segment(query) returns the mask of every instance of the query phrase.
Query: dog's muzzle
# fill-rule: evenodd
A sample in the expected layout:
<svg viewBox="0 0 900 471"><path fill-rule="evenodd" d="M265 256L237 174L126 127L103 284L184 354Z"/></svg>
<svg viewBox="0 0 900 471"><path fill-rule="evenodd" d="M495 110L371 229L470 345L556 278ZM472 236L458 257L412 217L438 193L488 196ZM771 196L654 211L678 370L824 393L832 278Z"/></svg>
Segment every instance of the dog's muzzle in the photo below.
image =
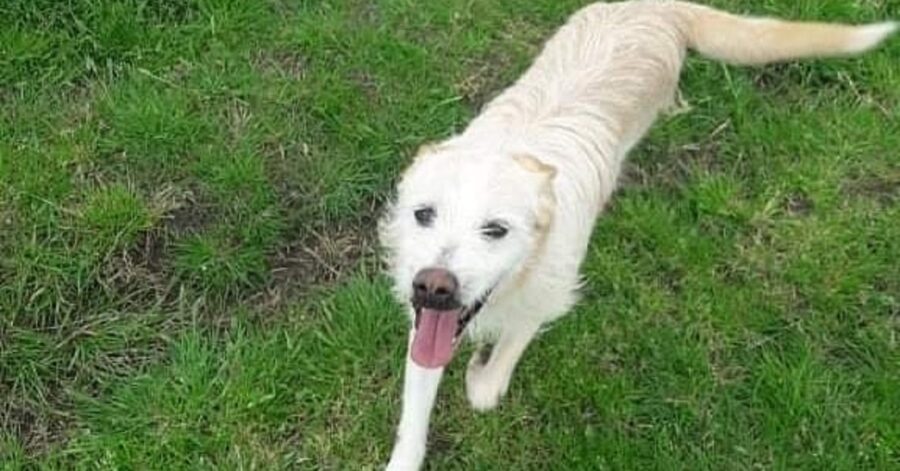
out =
<svg viewBox="0 0 900 471"><path fill-rule="evenodd" d="M422 367L435 368L444 366L450 361L459 338L467 326L487 301L490 291L468 306L463 306L458 298L459 282L451 272L442 268L426 268L417 273L413 281L413 293L411 301L415 314L415 332L410 352L413 360Z"/></svg>

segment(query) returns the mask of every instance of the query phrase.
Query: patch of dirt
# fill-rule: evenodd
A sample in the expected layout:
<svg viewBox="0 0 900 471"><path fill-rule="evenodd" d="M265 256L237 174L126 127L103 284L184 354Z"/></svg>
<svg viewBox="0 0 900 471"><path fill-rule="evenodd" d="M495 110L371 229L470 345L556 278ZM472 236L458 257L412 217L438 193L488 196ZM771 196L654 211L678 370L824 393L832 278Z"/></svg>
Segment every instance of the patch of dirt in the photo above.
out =
<svg viewBox="0 0 900 471"><path fill-rule="evenodd" d="M327 157L327 151L303 139L268 139L262 143L260 154L264 159L265 169L268 180L274 189L285 217L284 221L288 228L287 234L298 234L298 238L303 238L300 234L305 234L310 223L316 221L321 217L317 208L320 192L315 172L319 161Z"/></svg>
<svg viewBox="0 0 900 471"><path fill-rule="evenodd" d="M784 203L784 209L788 215L803 217L809 215L814 208L814 202L804 195L796 194L792 194L787 197Z"/></svg>
<svg viewBox="0 0 900 471"><path fill-rule="evenodd" d="M47 452L55 445L65 440L65 431L68 427L68 421L65 416L57 415L36 414L29 406L9 402L0 405L0 429L12 435L18 442L27 456L38 456ZM0 392L3 388L2 382L0 383ZM3 396L8 395L3 390Z"/></svg>
<svg viewBox="0 0 900 471"><path fill-rule="evenodd" d="M139 293L155 293L161 296L165 291L165 268L164 261L167 249L165 237L160 230L151 229L139 235L138 241L132 246L113 257L107 265L102 277L105 284L118 292L133 295Z"/></svg>
<svg viewBox="0 0 900 471"><path fill-rule="evenodd" d="M752 73L752 80L757 89L769 93L780 95L793 101L809 96L811 90L817 90L817 93L829 93L847 96L855 96L860 105L872 107L880 112L887 118L893 117L890 103L875 89L871 89L864 83L857 83L848 71L835 71L814 67L804 63L785 63L768 65ZM790 96L797 93L801 94L796 96Z"/></svg>
<svg viewBox="0 0 900 471"><path fill-rule="evenodd" d="M790 68L796 68L796 64L784 63L777 63L764 66L753 72L752 81L757 88L763 90L770 90L775 91L783 89L785 85L796 81L796 77L791 77Z"/></svg>
<svg viewBox="0 0 900 471"><path fill-rule="evenodd" d="M299 80L304 78L308 65L308 61L303 55L296 51L272 50L259 50L252 54L249 61L253 68L260 71L265 74L272 75Z"/></svg>
<svg viewBox="0 0 900 471"><path fill-rule="evenodd" d="M807 63L782 63L767 65L754 72L752 80L757 89L778 93L782 93L792 85L801 85L805 88L822 90L826 89L843 90L849 86L840 75L826 69L815 67Z"/></svg>
<svg viewBox="0 0 900 471"><path fill-rule="evenodd" d="M22 91L12 86L9 86L0 88L0 106L2 106L4 110L9 110L14 108L14 104L21 100Z"/></svg>
<svg viewBox="0 0 900 471"><path fill-rule="evenodd" d="M168 352L165 332L170 333L179 331L175 324L184 324L184 319L167 317L152 325L161 334L150 340L143 340L129 348L108 352L91 360L89 367L69 365L42 381L40 397L29 396L28 391L16 390L8 379L0 377L0 414L0 430L11 434L22 448L26 457L34 458L64 447L75 424L74 394L98 398L111 377L124 377L162 359ZM60 335L54 339L54 348L63 350L70 355L75 351L74 347L81 339L94 336L92 329L106 318L106 313L79 320L79 325L67 327L59 331ZM123 313L123 317L136 314ZM0 443L0 458L3 451Z"/></svg>
<svg viewBox="0 0 900 471"><path fill-rule="evenodd" d="M380 214L378 201L373 199L359 209L358 214L367 215L356 219L340 221L322 221L323 216L315 207L320 196L320 189L310 186L315 185L315 176L308 173L315 168L313 160L326 155L327 151L303 140L287 141L274 139L264 143L262 152L266 165L266 172L278 196L286 227L282 233L295 236L286 240L268 255L267 263L270 268L269 282L261 289L250 296L249 305L266 310L274 310L312 290L344 280L348 274L357 270L360 265L376 260L375 219L372 215Z"/></svg>
<svg viewBox="0 0 900 471"><path fill-rule="evenodd" d="M479 110L502 91L507 83L506 77L513 59L508 54L497 53L481 59L469 61L463 65L462 70L470 71L454 83L454 89L467 105L475 111Z"/></svg>
<svg viewBox="0 0 900 471"><path fill-rule="evenodd" d="M195 19L200 14L200 7L196 6L190 2L151 2L144 6L148 12L150 17L162 23L176 24L185 24Z"/></svg>
<svg viewBox="0 0 900 471"><path fill-rule="evenodd" d="M664 148L656 144L660 139L652 139L639 145L639 149L634 158L626 159L620 179L620 187L638 186L645 187L664 185L672 185L683 181L698 170L705 171L709 173L721 173L725 164L719 157L721 140L720 136L730 130L730 121L724 121L700 141L676 147Z"/></svg>
<svg viewBox="0 0 900 471"><path fill-rule="evenodd" d="M464 61L461 68L465 72L454 84L455 91L473 111L478 111L517 79L531 63L546 39L549 32L526 20L519 18L515 18L507 21L498 33L495 44L485 56Z"/></svg>
<svg viewBox="0 0 900 471"><path fill-rule="evenodd" d="M282 306L286 301L323 285L332 284L342 281L362 263L375 261L376 247L373 221L361 221L353 224L336 225L324 230L311 230L301 239L287 243L270 255L268 262L271 269L271 278L267 286L251 299L251 304L268 309L272 309Z"/></svg>
<svg viewBox="0 0 900 471"><path fill-rule="evenodd" d="M436 429L429 434L429 454L433 455L435 458L444 455L453 455L454 451L458 449L457 443L451 434L445 433Z"/></svg>
<svg viewBox="0 0 900 471"><path fill-rule="evenodd" d="M215 213L210 206L194 199L193 193L189 193L188 200L169 211L164 218L164 228L168 231L172 232L178 235L195 234L199 233L212 225L215 217Z"/></svg>
<svg viewBox="0 0 900 471"><path fill-rule="evenodd" d="M356 0L352 2L352 20L362 26L370 26L383 24L384 18L380 7L376 1L366 0Z"/></svg>
<svg viewBox="0 0 900 471"><path fill-rule="evenodd" d="M883 206L888 206L896 204L900 201L900 168L897 171L889 172L883 175L868 175L851 180L845 183L842 187L843 193L849 196L873 200Z"/></svg>
<svg viewBox="0 0 900 471"><path fill-rule="evenodd" d="M225 124L230 140L236 146L242 139L249 124L253 119L253 114L250 110L249 103L242 99L238 98L233 98L224 109L222 113L222 119Z"/></svg>
<svg viewBox="0 0 900 471"><path fill-rule="evenodd" d="M140 233L135 242L125 249L111 256L104 267L101 281L108 288L118 293L121 298L136 302L144 301L148 302L171 301L174 287L171 282L171 270L168 264L171 250L170 243L174 238L200 233L213 224L215 215L213 211L196 197L194 192L169 186L161 189L150 199L150 210L157 215L158 221L156 225Z"/></svg>
<svg viewBox="0 0 900 471"><path fill-rule="evenodd" d="M164 236L157 231L149 231L143 234L143 239L133 249L134 258L142 265L147 267L151 273L161 273L163 270L163 261L167 247Z"/></svg>
<svg viewBox="0 0 900 471"><path fill-rule="evenodd" d="M95 280L116 297L121 306L181 306L178 312L200 310L212 328L227 328L231 319L212 310L206 313L207 300L200 297L183 298L172 275L172 241L181 235L199 233L214 223L215 214L190 190L166 188L150 198L149 208L156 217L156 224L139 235L130 246L109 256ZM343 280L363 264L376 265L374 220L365 219L330 225L320 224L320 228L298 227L298 238L287 242L272 253L267 261L271 269L270 282L263 288L245 291L236 302L262 314L278 310L308 292ZM14 436L24 448L27 456L36 457L66 441L66 432L71 427L69 416L71 405L66 403L69 378L57 377L54 384L48 386L49 396L46 400L51 411L45 412L44 408L5 400L11 387L4 378L0 380L0 427ZM164 333L170 334L180 331L183 318L177 316L153 324L160 337L147 344L110 353L92 367L114 376L125 374L157 361L163 353ZM91 318L61 334L61 344L67 349L91 335ZM79 386L82 392L93 394L91 384Z"/></svg>
<svg viewBox="0 0 900 471"><path fill-rule="evenodd" d="M366 97L372 104L379 102L380 94L379 85L375 77L371 74L365 71L359 71L352 75L351 79L356 84Z"/></svg>

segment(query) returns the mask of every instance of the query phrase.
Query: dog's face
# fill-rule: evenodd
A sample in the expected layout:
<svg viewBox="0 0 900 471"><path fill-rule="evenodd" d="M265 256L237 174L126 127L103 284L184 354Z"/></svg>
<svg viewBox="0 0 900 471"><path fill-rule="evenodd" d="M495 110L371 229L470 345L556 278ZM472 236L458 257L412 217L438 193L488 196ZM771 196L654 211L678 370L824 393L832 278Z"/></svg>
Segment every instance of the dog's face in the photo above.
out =
<svg viewBox="0 0 900 471"><path fill-rule="evenodd" d="M398 187L397 198L381 225L381 242L387 250L396 293L403 302L409 302L415 313L417 332L413 347L413 359L425 367L439 367L448 363L459 335L495 289L520 277L541 246L551 223L554 203L552 184L554 169L527 155L474 154L474 151L446 145L425 148L403 177ZM430 340L419 342L420 331L427 331Z"/></svg>

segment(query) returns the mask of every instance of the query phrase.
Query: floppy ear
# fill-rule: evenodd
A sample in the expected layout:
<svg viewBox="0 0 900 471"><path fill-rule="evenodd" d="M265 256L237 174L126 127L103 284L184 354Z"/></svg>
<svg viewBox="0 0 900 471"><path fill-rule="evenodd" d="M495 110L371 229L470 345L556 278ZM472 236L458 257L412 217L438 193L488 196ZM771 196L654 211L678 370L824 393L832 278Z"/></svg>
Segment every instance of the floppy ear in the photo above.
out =
<svg viewBox="0 0 900 471"><path fill-rule="evenodd" d="M543 178L543 183L540 190L540 206L538 210L536 225L540 232L545 234L551 223L556 207L556 198L552 183L557 173L556 167L547 164L528 154L517 154L513 156L515 162L527 170L535 173L539 175Z"/></svg>
<svg viewBox="0 0 900 471"><path fill-rule="evenodd" d="M512 157L517 163L527 170L533 172L544 175L546 176L547 180L551 181L555 178L557 171L554 166L547 164L528 154L517 154Z"/></svg>

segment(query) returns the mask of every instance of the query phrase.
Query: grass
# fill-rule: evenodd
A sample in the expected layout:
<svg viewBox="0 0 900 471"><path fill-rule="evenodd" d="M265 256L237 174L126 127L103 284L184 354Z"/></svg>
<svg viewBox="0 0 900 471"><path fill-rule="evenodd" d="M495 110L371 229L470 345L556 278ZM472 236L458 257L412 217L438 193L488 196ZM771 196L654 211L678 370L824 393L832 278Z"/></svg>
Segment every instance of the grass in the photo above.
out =
<svg viewBox="0 0 900 471"><path fill-rule="evenodd" d="M63 2L14 0L0 6L0 392L0 469L373 469L387 461L398 412L405 324L378 269L372 222L394 179L418 144L459 131L486 100L516 77L553 29L582 2L521 0L414 2L400 0L316 2L200 0ZM530 348L499 411L476 415L465 405L461 361L451 368L432 424L430 469L896 469L900 464L900 152L900 40L866 57L736 69L693 57L687 63L682 85L691 112L662 119L632 157L623 187L598 225L586 264L583 302ZM799 18L862 21L900 17L895 1L714 2L733 10Z"/></svg>

